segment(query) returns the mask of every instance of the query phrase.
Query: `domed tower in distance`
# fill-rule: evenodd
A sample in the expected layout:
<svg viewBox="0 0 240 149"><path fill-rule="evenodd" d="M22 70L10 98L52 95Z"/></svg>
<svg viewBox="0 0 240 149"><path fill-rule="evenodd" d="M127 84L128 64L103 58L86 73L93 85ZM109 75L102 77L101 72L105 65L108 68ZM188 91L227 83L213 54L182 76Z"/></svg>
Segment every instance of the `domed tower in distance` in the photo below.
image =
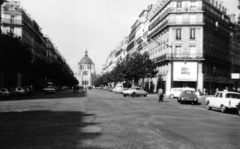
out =
<svg viewBox="0 0 240 149"><path fill-rule="evenodd" d="M78 64L79 65L78 67L78 71L77 78L79 82L80 87L81 86L88 87L92 87L93 74L94 76L95 74L95 65L92 60L88 57L88 53L86 49L85 54L85 55Z"/></svg>

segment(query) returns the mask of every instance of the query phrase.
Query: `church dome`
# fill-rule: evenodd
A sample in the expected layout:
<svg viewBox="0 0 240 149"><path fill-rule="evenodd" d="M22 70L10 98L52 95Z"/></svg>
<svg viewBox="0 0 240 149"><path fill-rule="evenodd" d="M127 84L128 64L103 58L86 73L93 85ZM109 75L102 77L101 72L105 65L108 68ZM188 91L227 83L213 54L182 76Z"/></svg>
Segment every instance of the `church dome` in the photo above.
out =
<svg viewBox="0 0 240 149"><path fill-rule="evenodd" d="M88 53L86 49L85 55L81 60L79 63L80 64L94 64L90 58L88 57Z"/></svg>

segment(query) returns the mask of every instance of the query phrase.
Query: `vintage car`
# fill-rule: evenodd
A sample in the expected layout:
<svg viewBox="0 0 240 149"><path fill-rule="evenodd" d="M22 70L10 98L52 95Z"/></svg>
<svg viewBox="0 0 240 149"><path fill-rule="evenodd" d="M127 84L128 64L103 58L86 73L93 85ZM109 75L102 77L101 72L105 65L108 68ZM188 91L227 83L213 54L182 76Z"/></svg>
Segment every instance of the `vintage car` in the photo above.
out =
<svg viewBox="0 0 240 149"><path fill-rule="evenodd" d="M196 93L194 92L196 91L188 90L183 90L177 100L178 100L179 103L183 103L192 102L190 103L198 104L198 97Z"/></svg>
<svg viewBox="0 0 240 149"><path fill-rule="evenodd" d="M186 87L187 88L171 88L170 91L166 91L165 95L170 98L179 98L181 93L183 92L181 91L188 90L195 91L195 89L194 88L190 88Z"/></svg>
<svg viewBox="0 0 240 149"><path fill-rule="evenodd" d="M116 93L114 94L118 93L122 93L123 89L124 89L123 84L119 83L117 84L116 84L114 92Z"/></svg>
<svg viewBox="0 0 240 149"><path fill-rule="evenodd" d="M146 97L148 93L149 92L144 91L144 89L140 87L133 87L126 90L123 90L122 93L125 98L127 95L131 95L133 97L138 96L136 97L142 96Z"/></svg>
<svg viewBox="0 0 240 149"><path fill-rule="evenodd" d="M24 95L25 94L25 90L21 87L17 87L16 94L19 95Z"/></svg>
<svg viewBox="0 0 240 149"><path fill-rule="evenodd" d="M46 87L44 91L45 91L45 95L46 94L50 93L55 94L55 92L56 90L54 86L49 86L47 87Z"/></svg>
<svg viewBox="0 0 240 149"><path fill-rule="evenodd" d="M236 92L226 91L219 91L212 97L207 97L206 100L207 109L210 110L213 108L215 108L220 109L222 113L228 112L226 111L230 109L236 110L240 110L238 108L238 105L240 105L240 93Z"/></svg>
<svg viewBox="0 0 240 149"><path fill-rule="evenodd" d="M0 96L9 96L10 94L10 93L7 88L1 88L0 91Z"/></svg>

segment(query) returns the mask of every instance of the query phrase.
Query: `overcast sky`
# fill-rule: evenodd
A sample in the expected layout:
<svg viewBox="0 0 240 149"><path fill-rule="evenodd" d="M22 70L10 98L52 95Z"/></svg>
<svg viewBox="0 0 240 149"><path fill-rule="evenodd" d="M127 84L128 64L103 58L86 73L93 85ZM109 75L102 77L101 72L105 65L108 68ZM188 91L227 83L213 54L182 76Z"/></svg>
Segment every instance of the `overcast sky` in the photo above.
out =
<svg viewBox="0 0 240 149"><path fill-rule="evenodd" d="M43 35L49 35L53 42L72 69L75 73L77 70L77 64L84 56L86 48L88 49L89 56L95 64L97 73L100 73L108 55L118 46L120 42L125 36L129 35L131 27L143 9L146 9L149 4L158 2L156 0L15 0L20 1L20 5L26 10L42 29ZM239 14L239 10L237 8L238 0L222 0L224 5L229 9L231 13Z"/></svg>

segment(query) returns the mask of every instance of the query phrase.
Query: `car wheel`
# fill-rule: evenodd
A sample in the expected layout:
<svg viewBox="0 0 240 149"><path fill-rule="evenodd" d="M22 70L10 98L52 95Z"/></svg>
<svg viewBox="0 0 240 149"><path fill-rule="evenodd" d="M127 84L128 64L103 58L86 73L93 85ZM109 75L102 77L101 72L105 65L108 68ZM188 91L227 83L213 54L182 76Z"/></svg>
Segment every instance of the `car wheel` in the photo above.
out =
<svg viewBox="0 0 240 149"><path fill-rule="evenodd" d="M139 95L136 96L139 97Z"/></svg>
<svg viewBox="0 0 240 149"><path fill-rule="evenodd" d="M127 97L125 96L127 95L123 94L124 97Z"/></svg>
<svg viewBox="0 0 240 149"><path fill-rule="evenodd" d="M177 98L178 103L180 103L180 98Z"/></svg>
<svg viewBox="0 0 240 149"><path fill-rule="evenodd" d="M168 97L172 99L174 98L174 95L172 94Z"/></svg>
<svg viewBox="0 0 240 149"><path fill-rule="evenodd" d="M133 92L132 97L135 97L135 93L134 94Z"/></svg>
<svg viewBox="0 0 240 149"><path fill-rule="evenodd" d="M145 98L147 95L144 95Z"/></svg>
<svg viewBox="0 0 240 149"><path fill-rule="evenodd" d="M209 100L206 105L207 105L207 110L211 110L211 107L209 105Z"/></svg>
<svg viewBox="0 0 240 149"><path fill-rule="evenodd" d="M238 114L240 117L240 106L238 109Z"/></svg>
<svg viewBox="0 0 240 149"><path fill-rule="evenodd" d="M198 103L198 99L197 102L196 100L194 104L197 105Z"/></svg>
<svg viewBox="0 0 240 149"><path fill-rule="evenodd" d="M223 104L220 109L222 113L226 113L226 108Z"/></svg>

